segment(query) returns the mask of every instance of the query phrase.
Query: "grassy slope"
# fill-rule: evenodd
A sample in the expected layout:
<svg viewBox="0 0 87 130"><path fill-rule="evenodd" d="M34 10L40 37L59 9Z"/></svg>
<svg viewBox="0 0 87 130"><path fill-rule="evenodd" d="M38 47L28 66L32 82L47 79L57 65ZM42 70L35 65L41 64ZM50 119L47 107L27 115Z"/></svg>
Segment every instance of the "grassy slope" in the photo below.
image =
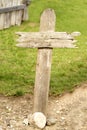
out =
<svg viewBox="0 0 87 130"><path fill-rule="evenodd" d="M20 95L26 92L32 92L34 84L35 70L36 59L37 51L36 49L23 49L15 47L16 43L16 37L15 32L20 31L39 31L39 19L42 12L45 8L52 8L55 10L57 18L56 27L56 31L63 31L70 32L75 31L79 31L83 34L81 36L77 38L78 40L77 44L78 48L74 49L54 49L53 52L52 69L51 78L50 93L53 94L59 94L66 91L72 91L75 86L83 82L87 81L87 36L86 38L87 32L86 26L87 22L87 0L82 1L76 0L64 0L66 1L58 0L33 0L29 8L29 17L30 17L29 21L25 22L19 27L10 27L12 28L6 30L0 31L0 93L11 95L17 94Z"/></svg>

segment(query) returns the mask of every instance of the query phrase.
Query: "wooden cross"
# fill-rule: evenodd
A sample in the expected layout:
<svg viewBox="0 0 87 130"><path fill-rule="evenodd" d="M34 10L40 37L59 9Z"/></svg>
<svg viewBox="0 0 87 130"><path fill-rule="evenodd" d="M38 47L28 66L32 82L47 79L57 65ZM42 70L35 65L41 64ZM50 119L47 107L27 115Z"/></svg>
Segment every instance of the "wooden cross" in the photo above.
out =
<svg viewBox="0 0 87 130"><path fill-rule="evenodd" d="M19 47L23 47L28 48L26 47L33 48L38 48L38 52L36 68L35 89L34 87L34 112L41 112L45 114L46 116L47 112L48 97L49 89L50 78L51 66L52 52L52 48L65 48L63 47L69 48L73 48L76 46L72 44L75 42L76 42L73 37L65 32L54 32L55 30L55 26L56 18L54 10L50 9L46 9L42 14L41 16L40 23L40 32L19 32L16 34L20 35L19 39L17 41L20 43L16 45Z"/></svg>

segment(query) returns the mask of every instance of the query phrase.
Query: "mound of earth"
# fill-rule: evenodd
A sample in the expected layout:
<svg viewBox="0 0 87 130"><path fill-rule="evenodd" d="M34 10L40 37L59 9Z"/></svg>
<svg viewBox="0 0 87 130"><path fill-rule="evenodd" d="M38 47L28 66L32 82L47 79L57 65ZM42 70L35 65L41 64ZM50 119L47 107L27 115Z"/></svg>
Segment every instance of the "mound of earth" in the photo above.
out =
<svg viewBox="0 0 87 130"><path fill-rule="evenodd" d="M47 127L43 130L87 130L87 84L84 84L76 89L73 93L68 93L62 96L58 97L49 97L48 108L48 116L51 116L56 118L57 119L57 123L55 125L51 126L45 126ZM23 122L28 120L26 120L28 116L28 115L32 113L33 105L33 96L28 95L21 97L6 97L1 95L0 98L0 130L37 130L37 128L33 128L33 125L32 127L27 124L27 122L25 123Z"/></svg>

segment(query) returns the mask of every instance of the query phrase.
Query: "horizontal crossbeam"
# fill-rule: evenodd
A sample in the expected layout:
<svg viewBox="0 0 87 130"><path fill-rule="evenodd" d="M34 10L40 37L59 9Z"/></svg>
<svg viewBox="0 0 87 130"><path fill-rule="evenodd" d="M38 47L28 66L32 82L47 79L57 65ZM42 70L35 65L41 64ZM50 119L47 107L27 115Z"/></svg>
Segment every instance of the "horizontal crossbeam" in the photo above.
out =
<svg viewBox="0 0 87 130"><path fill-rule="evenodd" d="M48 38L55 39L60 39L64 40L62 39L67 40L73 40L74 39L71 35L66 33L67 32L51 32L47 31L49 32L16 32L16 34L20 36L19 39L19 40L23 40L23 38L25 42L25 40L34 39L38 39L36 40L43 39L50 39Z"/></svg>
<svg viewBox="0 0 87 130"><path fill-rule="evenodd" d="M20 35L20 36L17 41L18 42L20 43L16 45L19 47L30 48L47 48L45 47L50 48L65 48L63 47L68 48L74 48L75 46L73 43L77 42L76 41L71 35L66 33L67 32L34 32L28 33L30 32L26 33L28 32L19 32L15 34L19 35Z"/></svg>
<svg viewBox="0 0 87 130"><path fill-rule="evenodd" d="M26 8L26 5L24 4L19 5L10 7L6 7L0 8L0 15L2 13L6 13L19 10L22 10Z"/></svg>

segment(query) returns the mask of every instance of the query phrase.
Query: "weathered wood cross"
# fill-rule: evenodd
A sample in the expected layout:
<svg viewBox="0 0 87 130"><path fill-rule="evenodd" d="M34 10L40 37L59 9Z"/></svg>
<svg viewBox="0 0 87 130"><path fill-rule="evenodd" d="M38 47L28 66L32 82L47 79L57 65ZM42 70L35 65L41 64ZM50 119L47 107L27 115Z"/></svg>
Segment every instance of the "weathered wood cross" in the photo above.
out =
<svg viewBox="0 0 87 130"><path fill-rule="evenodd" d="M19 39L17 41L20 43L16 45L19 47L23 47L28 48L26 47L33 48L38 48L38 54L37 58L36 73L35 85L34 92L34 112L41 112L45 114L46 116L47 109L48 97L49 89L50 77L52 53L52 48L65 48L63 47L69 48L73 48L76 46L72 44L75 42L76 42L73 37L65 32L54 32L55 28L56 17L55 14L54 10L50 9L46 9L42 14L40 21L40 32L33 32L29 33L25 32L19 32L16 34L20 35Z"/></svg>

